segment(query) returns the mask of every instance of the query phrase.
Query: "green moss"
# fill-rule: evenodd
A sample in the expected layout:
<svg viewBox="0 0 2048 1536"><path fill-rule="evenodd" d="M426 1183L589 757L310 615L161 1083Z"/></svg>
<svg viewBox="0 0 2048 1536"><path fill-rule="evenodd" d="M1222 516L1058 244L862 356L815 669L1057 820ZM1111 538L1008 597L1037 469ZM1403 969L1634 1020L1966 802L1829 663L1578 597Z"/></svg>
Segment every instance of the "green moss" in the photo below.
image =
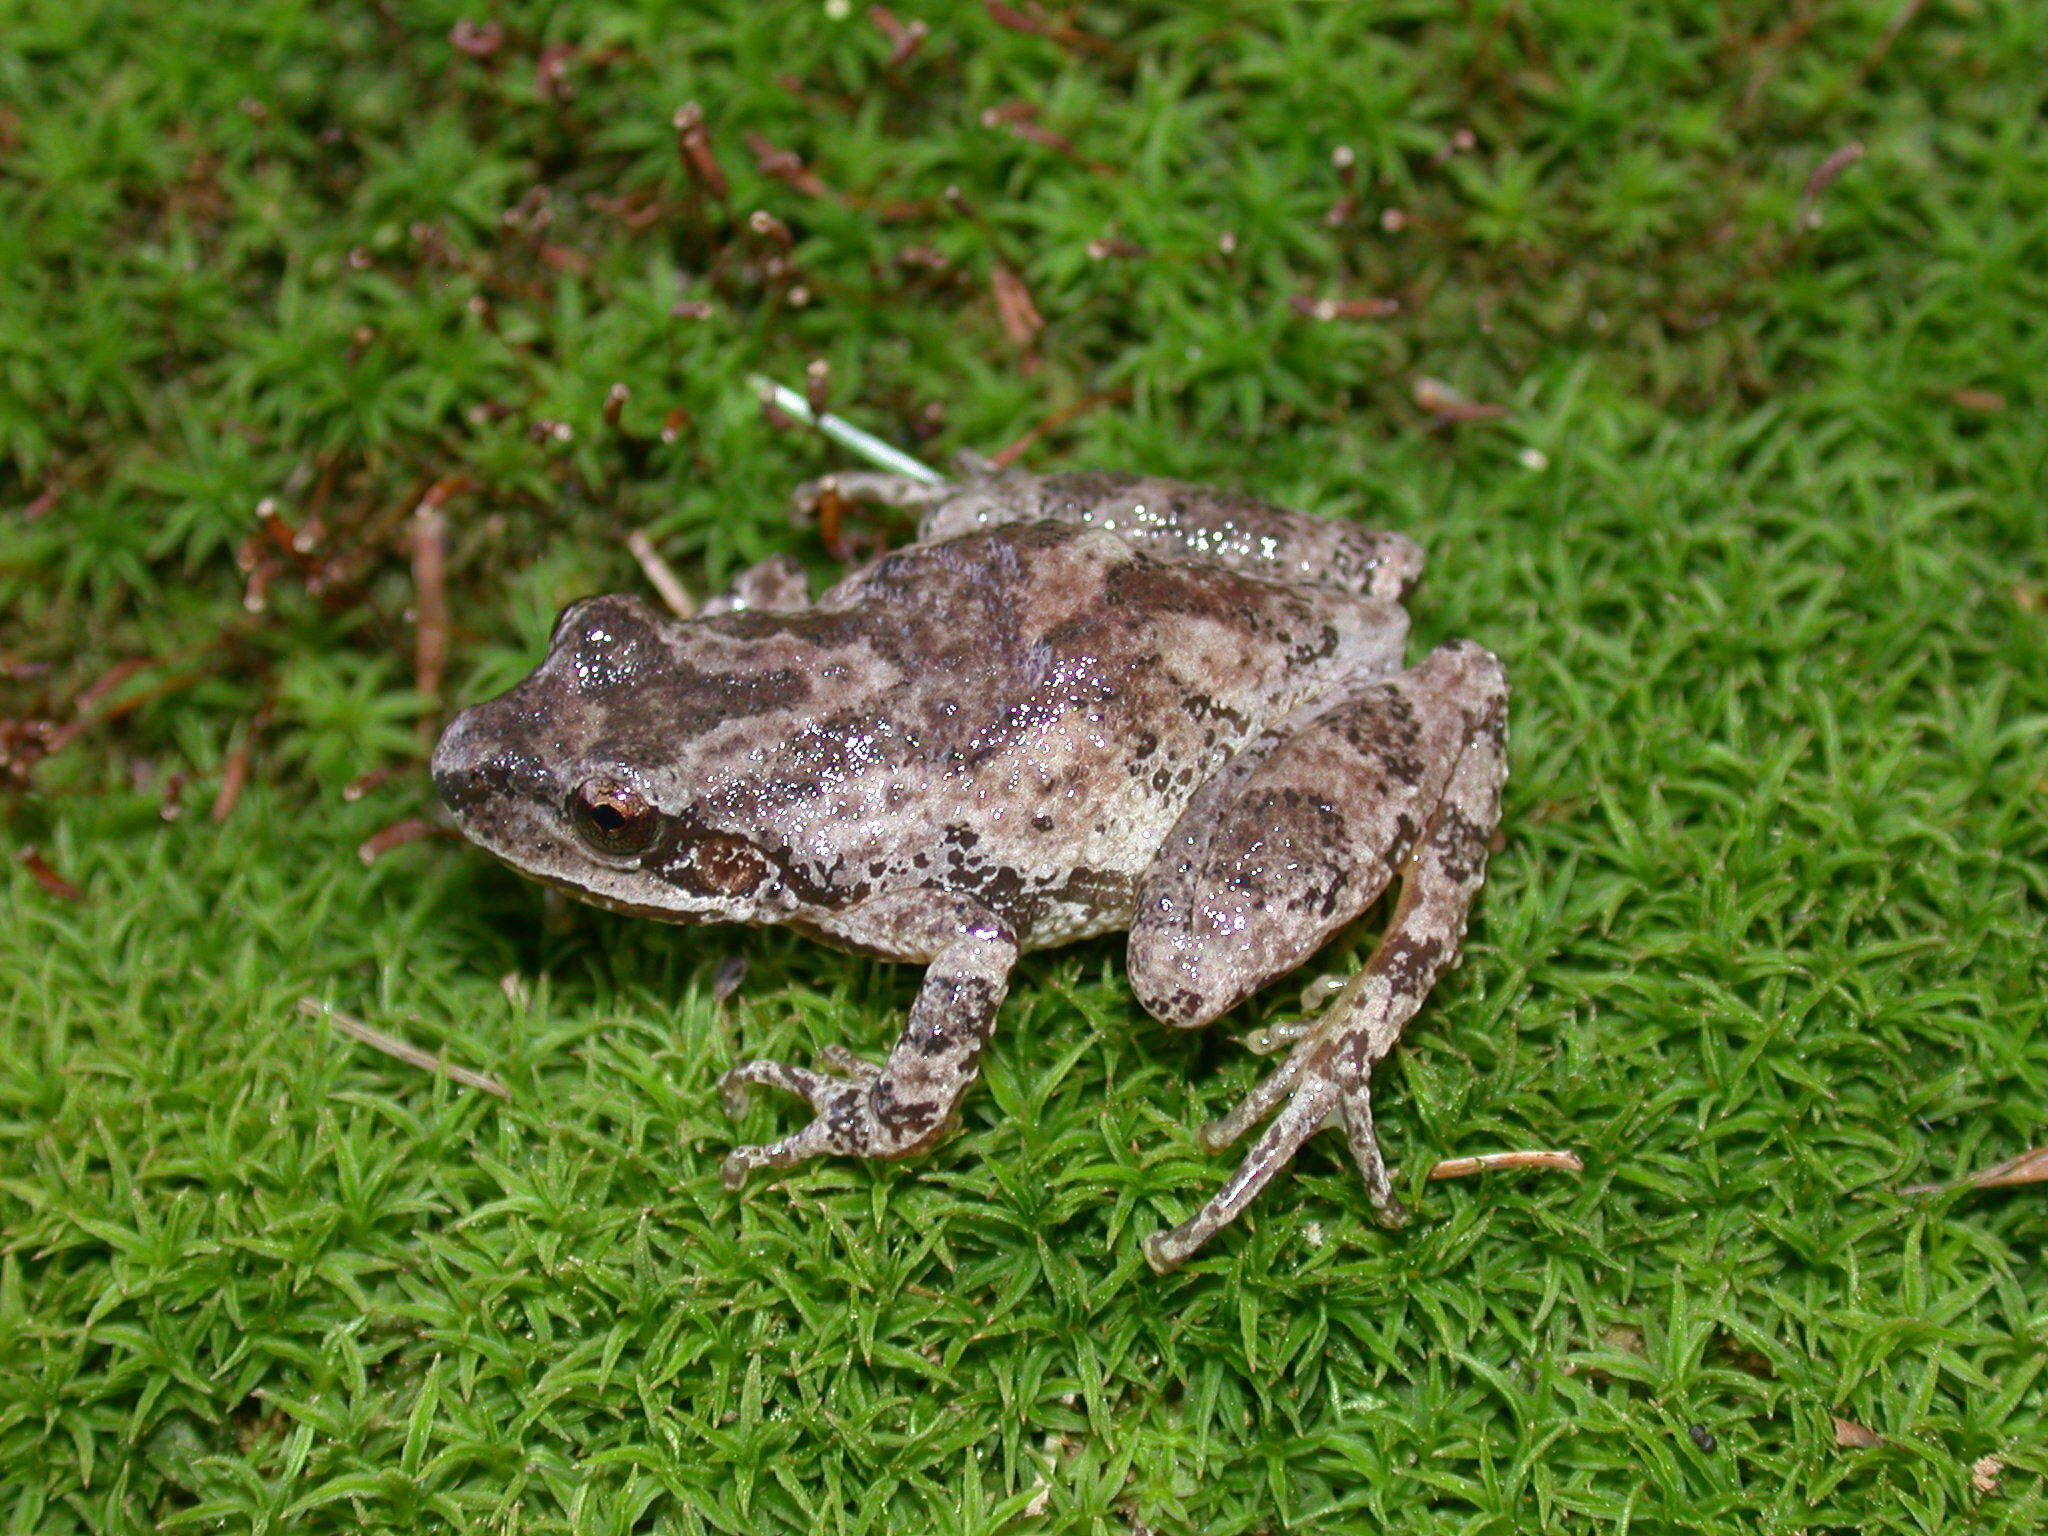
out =
<svg viewBox="0 0 2048 1536"><path fill-rule="evenodd" d="M905 64L860 5L339 6L259 0L235 8L0 6L0 716L56 720L122 660L157 659L92 704L95 723L6 800L6 834L84 892L66 901L10 856L0 926L0 1529L13 1530L1015 1531L2034 1531L2048 1521L2042 1194L1898 1195L2045 1140L2044 903L2048 903L2048 179L2038 5L1951 0L1924 7L1158 5L1021 11L1082 35L1032 35L982 7L897 6L933 31ZM1107 942L1027 960L962 1134L918 1165L826 1165L729 1196L715 1170L731 1141L795 1123L781 1103L728 1123L711 1086L733 1055L882 1045L916 979L779 935L545 917L537 891L447 840L356 858L365 837L426 807L405 517L450 476L451 702L503 685L531 663L560 600L640 581L623 539L644 527L699 590L778 549L830 565L783 496L833 452L764 423L739 381L755 368L796 383L818 359L839 409L926 457L999 448L1092 393L1115 398L1054 424L1022 462L1173 472L1407 529L1431 549L1419 638L1477 637L1506 657L1518 690L1507 831L1463 967L1418 1019L1378 1098L1421 1219L1399 1236L1373 1229L1339 1147L1316 1147L1194 1265L1154 1279L1137 1246L1223 1176L1189 1134L1258 1076L1253 1057L1145 1019ZM300 1014L314 995L508 1081L505 1104L361 1050ZM249 613L235 559L264 497L323 541ZM1533 1144L1577 1147L1587 1174L1414 1184L1435 1156ZM731 196L700 196L669 124L701 102ZM1026 349L1006 337L989 284L998 261L1020 274L1045 325ZM1509 411L1454 427L1414 403L1419 376ZM758 168L747 133L802 156L825 196ZM242 739L254 773L223 824L205 814ZM450 45L461 19L503 27L488 59ZM1230 1021L1239 1034L1290 1006L1280 987ZM722 1009L711 978L739 953L752 969ZM1823 188L1808 178L1852 140L1867 151ZM1838 1446L1835 1416L1881 1433L1877 1448Z"/></svg>

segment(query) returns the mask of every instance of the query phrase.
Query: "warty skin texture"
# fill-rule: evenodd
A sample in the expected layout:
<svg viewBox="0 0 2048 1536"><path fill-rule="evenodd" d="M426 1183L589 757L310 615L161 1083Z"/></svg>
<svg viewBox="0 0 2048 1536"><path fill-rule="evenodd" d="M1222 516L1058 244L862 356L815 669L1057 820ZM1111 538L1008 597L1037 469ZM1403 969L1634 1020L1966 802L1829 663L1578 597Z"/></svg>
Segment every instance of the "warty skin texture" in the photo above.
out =
<svg viewBox="0 0 2048 1536"><path fill-rule="evenodd" d="M785 562L759 568L698 619L671 620L631 597L594 597L565 610L542 665L512 691L458 714L434 754L434 778L465 834L516 868L606 907L677 922L783 923L845 948L929 967L904 1035L883 1064L833 1052L830 1072L753 1060L727 1074L728 1092L766 1083L806 1097L816 1117L791 1136L729 1157L727 1181L822 1154L908 1156L943 1134L974 1077L1019 952L1127 929L1129 972L1139 1001L1170 1024L1202 1025L1307 958L1398 877L1403 891L1378 955L1329 1008L1294 1030L1294 1053L1240 1109L1203 1132L1217 1146L1271 1113L1274 1120L1223 1193L1146 1250L1157 1268L1178 1263L1234 1216L1315 1128L1343 1126L1382 1220L1401 1218L1369 1119L1369 1072L1458 950L1496 821L1505 761L1506 685L1497 661L1477 646L1455 643L1404 669L1405 594L1422 565L1412 542L1169 481L996 475L940 487L860 474L828 490L920 507L920 537L806 603Z"/></svg>

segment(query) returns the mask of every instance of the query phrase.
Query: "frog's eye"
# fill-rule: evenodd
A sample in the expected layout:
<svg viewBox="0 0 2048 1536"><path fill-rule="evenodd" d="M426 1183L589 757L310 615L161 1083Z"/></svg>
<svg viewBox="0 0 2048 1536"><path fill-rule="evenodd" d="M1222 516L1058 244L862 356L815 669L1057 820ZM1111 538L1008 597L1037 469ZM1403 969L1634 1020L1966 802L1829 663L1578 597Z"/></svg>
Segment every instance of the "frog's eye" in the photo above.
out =
<svg viewBox="0 0 2048 1536"><path fill-rule="evenodd" d="M612 856L629 857L646 851L653 843L662 825L659 813L634 789L610 778L594 778L579 785L569 797L569 813L579 835L596 850Z"/></svg>
<svg viewBox="0 0 2048 1536"><path fill-rule="evenodd" d="M702 895L739 896L753 890L767 874L767 865L762 855L746 839L724 834L708 834L693 840L671 872L679 880Z"/></svg>

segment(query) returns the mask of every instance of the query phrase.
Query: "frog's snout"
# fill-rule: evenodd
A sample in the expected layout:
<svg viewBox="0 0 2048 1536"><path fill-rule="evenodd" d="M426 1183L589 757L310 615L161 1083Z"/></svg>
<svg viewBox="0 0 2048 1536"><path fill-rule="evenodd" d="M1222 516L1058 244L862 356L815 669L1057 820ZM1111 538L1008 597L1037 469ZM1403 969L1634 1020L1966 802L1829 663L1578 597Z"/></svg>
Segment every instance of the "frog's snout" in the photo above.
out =
<svg viewBox="0 0 2048 1536"><path fill-rule="evenodd" d="M481 805L491 792L487 767L489 752L487 733L478 731L476 707L460 711L443 730L430 760L429 771L439 796L461 820Z"/></svg>
<svg viewBox="0 0 2048 1536"><path fill-rule="evenodd" d="M525 698L518 688L509 693L473 705L457 713L445 727L430 758L429 772L437 791L466 835L493 848L512 823L525 821L524 808L558 805L561 798L561 787L526 719Z"/></svg>

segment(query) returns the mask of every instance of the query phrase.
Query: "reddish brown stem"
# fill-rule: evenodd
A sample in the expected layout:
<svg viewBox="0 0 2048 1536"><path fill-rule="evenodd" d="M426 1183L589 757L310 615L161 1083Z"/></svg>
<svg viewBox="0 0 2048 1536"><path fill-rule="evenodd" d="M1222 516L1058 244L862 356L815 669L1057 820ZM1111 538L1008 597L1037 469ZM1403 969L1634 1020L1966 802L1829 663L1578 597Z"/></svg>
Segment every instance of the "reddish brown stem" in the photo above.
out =
<svg viewBox="0 0 2048 1536"><path fill-rule="evenodd" d="M43 891L57 898L69 901L80 901L86 893L78 886L66 879L53 868L36 848L31 846L21 849L20 857L30 876Z"/></svg>
<svg viewBox="0 0 2048 1536"><path fill-rule="evenodd" d="M433 823L420 818L406 818L390 825L373 834L357 847L358 856L364 864L372 863L387 852L409 843L431 837L445 835L444 830Z"/></svg>

